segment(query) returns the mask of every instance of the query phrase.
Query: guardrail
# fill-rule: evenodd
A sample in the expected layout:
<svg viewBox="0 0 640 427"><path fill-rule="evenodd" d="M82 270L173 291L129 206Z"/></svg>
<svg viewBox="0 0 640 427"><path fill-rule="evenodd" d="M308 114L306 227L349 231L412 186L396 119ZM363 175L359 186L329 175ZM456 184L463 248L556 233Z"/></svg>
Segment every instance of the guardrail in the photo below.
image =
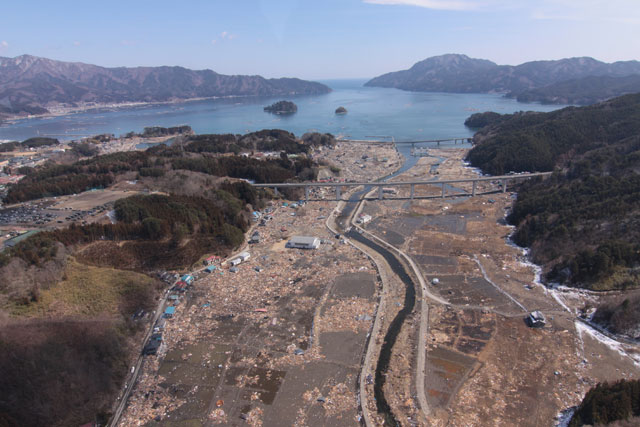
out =
<svg viewBox="0 0 640 427"><path fill-rule="evenodd" d="M459 196L463 195L468 196L476 196L477 183L482 182L500 182L502 193L506 192L507 182L527 179L535 177L542 177L551 175L554 172L539 172L535 173L529 173L471 178L447 180L413 181L395 181L391 182L387 181L353 182L308 182L270 183L250 184L254 187L259 188L273 188L277 195L279 188L305 188L305 200L309 200L309 193L311 188L324 187L330 187L335 188L336 200L341 200L343 186L347 188L361 186L378 188L378 199L383 199L384 188L391 188L405 186L410 186L410 199L414 198L416 186L442 186L442 191L441 198L447 197L447 187L453 184L472 183L472 189L470 193L462 193L448 194Z"/></svg>

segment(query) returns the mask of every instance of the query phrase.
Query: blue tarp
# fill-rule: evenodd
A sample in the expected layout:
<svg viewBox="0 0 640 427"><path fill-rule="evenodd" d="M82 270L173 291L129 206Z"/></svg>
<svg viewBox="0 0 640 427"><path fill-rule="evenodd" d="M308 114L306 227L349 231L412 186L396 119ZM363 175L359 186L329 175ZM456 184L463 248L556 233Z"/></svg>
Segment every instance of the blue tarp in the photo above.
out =
<svg viewBox="0 0 640 427"><path fill-rule="evenodd" d="M174 306L170 306L166 308L164 313L167 315L173 315L175 312L175 308Z"/></svg>

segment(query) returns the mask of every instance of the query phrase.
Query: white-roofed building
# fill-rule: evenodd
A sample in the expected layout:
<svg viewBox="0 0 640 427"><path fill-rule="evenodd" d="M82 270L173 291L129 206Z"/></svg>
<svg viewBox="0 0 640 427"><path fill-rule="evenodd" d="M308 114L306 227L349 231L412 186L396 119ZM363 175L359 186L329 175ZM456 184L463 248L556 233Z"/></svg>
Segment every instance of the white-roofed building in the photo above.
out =
<svg viewBox="0 0 640 427"><path fill-rule="evenodd" d="M315 237L305 236L294 236L287 242L286 247L288 248L311 249L318 249L320 245L320 239Z"/></svg>

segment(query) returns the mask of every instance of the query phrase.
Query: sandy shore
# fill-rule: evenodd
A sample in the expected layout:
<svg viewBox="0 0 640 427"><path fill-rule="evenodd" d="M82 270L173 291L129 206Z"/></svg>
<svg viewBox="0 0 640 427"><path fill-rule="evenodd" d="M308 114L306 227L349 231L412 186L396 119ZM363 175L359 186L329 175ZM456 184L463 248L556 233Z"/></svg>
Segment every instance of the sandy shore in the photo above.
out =
<svg viewBox="0 0 640 427"><path fill-rule="evenodd" d="M183 103L219 99L244 98L244 96L227 96L223 97L205 97L181 99L176 99L165 101L143 102L104 103L90 103L73 106L58 105L50 107L46 107L49 111L48 113L33 115L9 115L4 117L0 116L0 123L13 123L21 120L43 118L58 117L98 110L105 110L124 109L145 106L178 104Z"/></svg>

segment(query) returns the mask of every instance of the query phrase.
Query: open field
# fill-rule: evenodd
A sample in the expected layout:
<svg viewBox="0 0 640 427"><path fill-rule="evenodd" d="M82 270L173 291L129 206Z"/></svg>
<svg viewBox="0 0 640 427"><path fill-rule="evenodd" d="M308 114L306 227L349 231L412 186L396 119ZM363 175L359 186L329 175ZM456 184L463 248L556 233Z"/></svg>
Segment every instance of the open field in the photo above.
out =
<svg viewBox="0 0 640 427"><path fill-rule="evenodd" d="M502 221L511 202L511 194L499 194L489 196L426 200L367 202L363 211L375 219L364 228L411 255L429 284L429 291L447 300L447 305L429 301L427 349L416 349L417 319L408 319L393 354L413 354L417 351L426 351L425 387L429 408L429 423L433 425L551 425L559 412L578 403L589 387L599 381L636 377L640 372L633 358L637 350L627 347L621 353L605 345L588 328L575 320L576 310L589 301L571 293L571 312L558 302L558 295L535 282L535 273L519 249L508 244L506 240L512 229ZM474 171L463 166L461 159L465 150L433 150L437 158L422 158L416 167L396 179L413 179L422 174L443 179L475 175ZM547 317L547 326L540 330L527 327L523 318L531 310L542 310ZM413 377L406 374L387 376L390 392L415 387L407 383ZM394 412L399 419L414 415L410 405L395 403Z"/></svg>
<svg viewBox="0 0 640 427"><path fill-rule="evenodd" d="M135 192L128 191L108 190L96 190L84 192L76 195L68 196L61 196L56 199L56 203L50 207L54 209L79 210L86 210L108 203L113 202L121 198L128 197L137 193Z"/></svg>
<svg viewBox="0 0 640 427"><path fill-rule="evenodd" d="M106 154L125 151L143 150L150 146L163 143L167 143L175 137L175 135L170 136L148 137L135 136L130 138L118 138L99 144L100 154ZM139 146L143 148L138 148Z"/></svg>
<svg viewBox="0 0 640 427"><path fill-rule="evenodd" d="M79 263L72 259L66 265L62 280L51 287L40 291L38 301L25 306L16 304L8 308L11 314L32 317L104 316L108 317L115 316L122 312L127 312L149 304L152 300L158 286L158 282L146 275L130 271L90 266Z"/></svg>

